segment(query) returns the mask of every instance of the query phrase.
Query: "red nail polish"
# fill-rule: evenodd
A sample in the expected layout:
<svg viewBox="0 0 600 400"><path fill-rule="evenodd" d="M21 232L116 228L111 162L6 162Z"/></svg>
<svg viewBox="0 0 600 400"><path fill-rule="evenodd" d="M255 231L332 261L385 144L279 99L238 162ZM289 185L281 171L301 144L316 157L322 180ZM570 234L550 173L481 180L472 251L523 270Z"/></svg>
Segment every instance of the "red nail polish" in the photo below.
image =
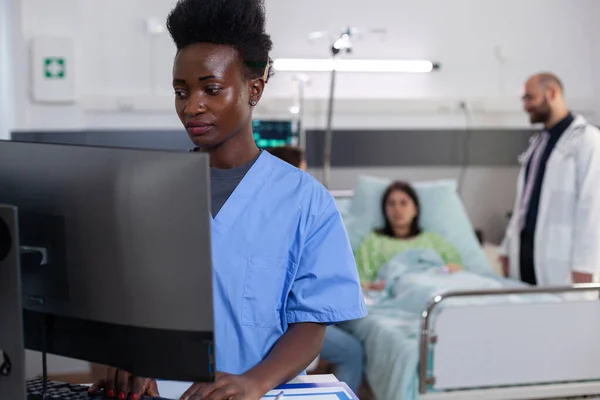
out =
<svg viewBox="0 0 600 400"><path fill-rule="evenodd" d="M113 398L115 395L115 391L113 389L109 389L111 390L108 390L107 395L109 398Z"/></svg>
<svg viewBox="0 0 600 400"><path fill-rule="evenodd" d="M120 392L119 395L119 400L125 400L127 397L126 393L124 392Z"/></svg>
<svg viewBox="0 0 600 400"><path fill-rule="evenodd" d="M132 400L138 400L139 398L139 394L135 393L133 394L132 395Z"/></svg>

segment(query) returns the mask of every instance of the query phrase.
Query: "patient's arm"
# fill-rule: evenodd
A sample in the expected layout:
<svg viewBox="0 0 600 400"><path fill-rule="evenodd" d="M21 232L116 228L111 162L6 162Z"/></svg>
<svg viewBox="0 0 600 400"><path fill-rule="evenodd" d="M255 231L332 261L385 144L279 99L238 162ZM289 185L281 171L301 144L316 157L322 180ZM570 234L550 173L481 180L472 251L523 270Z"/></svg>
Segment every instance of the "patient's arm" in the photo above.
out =
<svg viewBox="0 0 600 400"><path fill-rule="evenodd" d="M593 279L593 275L588 273L574 272L572 274L572 282L575 284L587 283L591 283Z"/></svg>
<svg viewBox="0 0 600 400"><path fill-rule="evenodd" d="M363 290L381 291L385 289L385 282L381 281L376 281L378 282L361 282L361 286Z"/></svg>
<svg viewBox="0 0 600 400"><path fill-rule="evenodd" d="M361 282L371 282L376 279L378 273L381 266L385 264L386 260L380 248L381 242L381 238L374 233L370 233L363 241L354 255L356 264Z"/></svg>
<svg viewBox="0 0 600 400"><path fill-rule="evenodd" d="M445 239L440 235L436 234L432 234L431 236L433 248L448 265L461 265L462 261L460 254L452 244Z"/></svg>
<svg viewBox="0 0 600 400"><path fill-rule="evenodd" d="M447 270L447 272L452 273L458 272L463 270L463 267L459 266L461 265L451 263L446 266Z"/></svg>

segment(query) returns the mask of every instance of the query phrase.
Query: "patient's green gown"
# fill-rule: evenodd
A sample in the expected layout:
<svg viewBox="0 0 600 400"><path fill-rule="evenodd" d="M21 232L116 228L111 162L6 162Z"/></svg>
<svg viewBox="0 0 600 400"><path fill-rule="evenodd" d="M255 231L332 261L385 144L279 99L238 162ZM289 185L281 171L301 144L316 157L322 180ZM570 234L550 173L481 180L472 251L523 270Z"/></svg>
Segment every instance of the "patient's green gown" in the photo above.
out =
<svg viewBox="0 0 600 400"><path fill-rule="evenodd" d="M447 264L454 264L461 265L462 261L458 251L440 235L432 232L423 232L411 239L398 239L372 232L364 238L361 244L355 253L355 257L361 282L371 282L376 279L380 269L390 260L396 255L408 250L417 249L428 249L436 251Z"/></svg>

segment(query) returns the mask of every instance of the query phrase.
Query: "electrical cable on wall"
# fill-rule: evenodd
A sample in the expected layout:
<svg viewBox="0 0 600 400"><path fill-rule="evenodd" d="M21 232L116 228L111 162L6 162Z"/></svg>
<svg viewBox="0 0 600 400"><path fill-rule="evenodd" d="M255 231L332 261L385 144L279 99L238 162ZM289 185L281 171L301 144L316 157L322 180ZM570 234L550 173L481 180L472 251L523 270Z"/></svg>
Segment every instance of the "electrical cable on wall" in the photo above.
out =
<svg viewBox="0 0 600 400"><path fill-rule="evenodd" d="M157 92L156 87L156 56L157 36L150 36L150 61L149 66L150 86L151 94L155 96Z"/></svg>
<svg viewBox="0 0 600 400"><path fill-rule="evenodd" d="M467 105L465 101L460 101L460 107L464 114L465 122L465 134L463 142L462 151L462 161L458 179L458 185L457 190L460 197L463 198L464 181L465 181L467 167L468 167L470 159L469 153L470 147L470 142L472 133L471 124L471 116Z"/></svg>
<svg viewBox="0 0 600 400"><path fill-rule="evenodd" d="M470 161L470 142L472 133L471 114L467 104L465 101L461 101L459 106L463 112L465 120L465 135L462 150L462 162L458 180L458 186L457 188L459 196L463 197L464 184L466 177L466 171ZM503 50L500 46L494 46L494 53L499 65L499 74L498 78L500 95L502 96L504 91L504 68L506 61L506 56Z"/></svg>

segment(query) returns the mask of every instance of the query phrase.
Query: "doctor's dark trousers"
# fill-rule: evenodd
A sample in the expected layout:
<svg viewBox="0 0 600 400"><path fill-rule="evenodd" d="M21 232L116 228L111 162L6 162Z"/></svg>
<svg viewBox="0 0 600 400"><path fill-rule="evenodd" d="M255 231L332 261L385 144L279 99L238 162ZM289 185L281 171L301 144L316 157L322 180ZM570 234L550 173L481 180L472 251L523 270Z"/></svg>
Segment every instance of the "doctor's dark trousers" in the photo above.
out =
<svg viewBox="0 0 600 400"><path fill-rule="evenodd" d="M520 275L523 282L531 284L536 286L536 281L534 265L534 236L524 231L521 233L520 254Z"/></svg>

